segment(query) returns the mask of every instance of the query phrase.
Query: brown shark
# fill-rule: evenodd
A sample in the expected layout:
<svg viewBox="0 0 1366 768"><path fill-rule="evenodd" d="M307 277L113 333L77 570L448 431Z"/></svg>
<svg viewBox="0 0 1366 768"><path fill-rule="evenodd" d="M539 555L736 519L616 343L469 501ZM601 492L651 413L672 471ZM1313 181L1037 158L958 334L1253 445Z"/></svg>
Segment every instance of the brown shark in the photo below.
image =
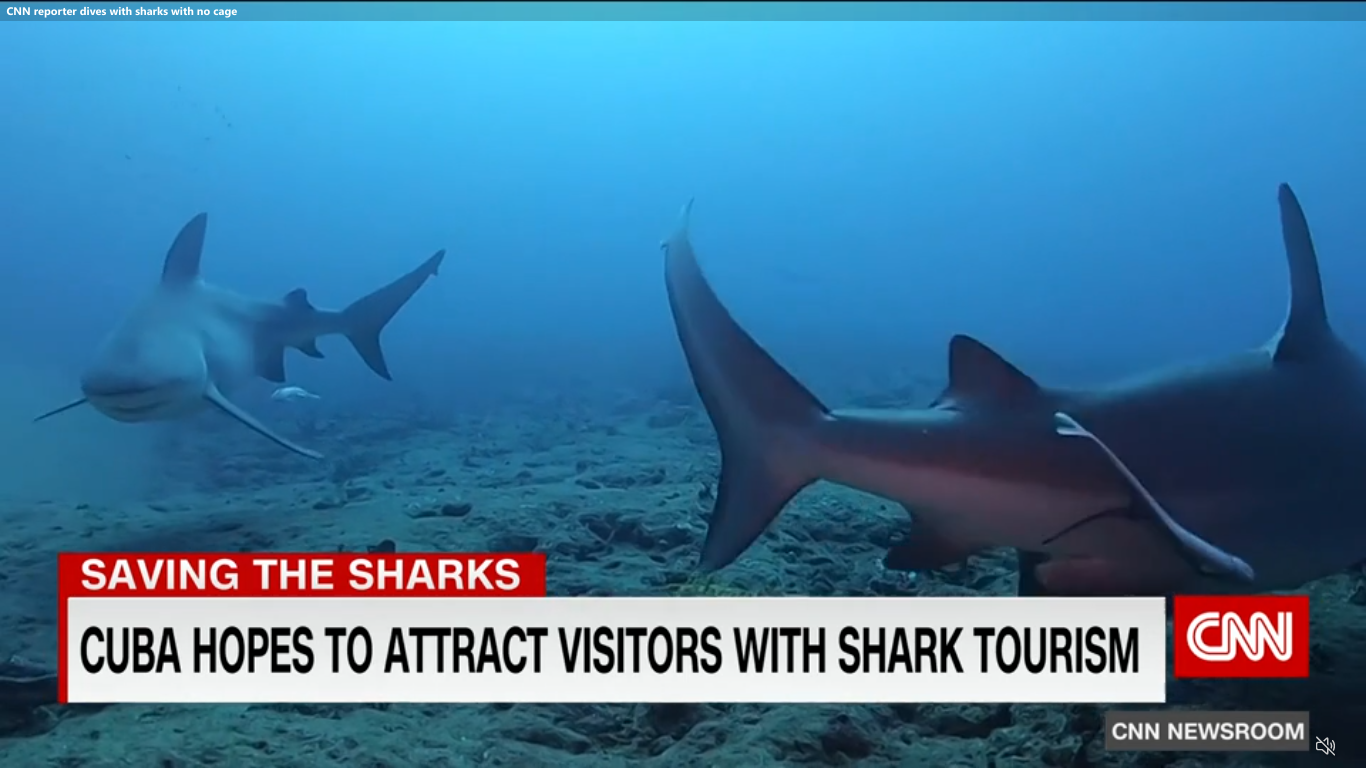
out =
<svg viewBox="0 0 1366 768"><path fill-rule="evenodd" d="M1108 388L1081 391L1045 388L984 344L958 335L949 344L949 386L931 408L909 411L842 411L828 409L738 325L716 296L698 266L688 231L689 203L675 232L662 244L670 308L694 382L718 436L723 466L700 562L703 569L723 568L746 550L800 490L821 478L902 503L912 516L909 541L887 557L900 568L929 569L955 563L987 548L1012 547L1021 553L1020 592L1028 594L1155 595L1196 588L1243 592L1292 588L1366 559L1366 366L1329 328L1314 247L1302 209L1288 186L1280 186L1279 203L1291 285L1290 307L1281 330L1265 346L1201 365L1158 372Z"/></svg>

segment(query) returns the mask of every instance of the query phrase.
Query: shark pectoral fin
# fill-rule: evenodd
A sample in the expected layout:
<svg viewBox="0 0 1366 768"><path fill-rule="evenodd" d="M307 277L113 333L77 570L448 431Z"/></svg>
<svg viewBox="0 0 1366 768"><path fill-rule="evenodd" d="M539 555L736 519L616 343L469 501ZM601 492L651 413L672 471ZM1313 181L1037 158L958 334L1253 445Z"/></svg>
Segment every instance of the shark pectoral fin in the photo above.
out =
<svg viewBox="0 0 1366 768"><path fill-rule="evenodd" d="M304 448L277 434L265 426L252 416L228 400L215 388L210 388L205 397L208 401L225 413L260 434L288 450L308 458L315 459L323 458L321 453Z"/></svg>
<svg viewBox="0 0 1366 768"><path fill-rule="evenodd" d="M255 368L258 375L267 380L276 383L284 383L286 379L284 364L284 347L276 345L264 345L258 347L256 354Z"/></svg>
<svg viewBox="0 0 1366 768"><path fill-rule="evenodd" d="M85 404L89 401L83 397L79 399L56 408L36 417L34 420L35 423Z"/></svg>
<svg viewBox="0 0 1366 768"><path fill-rule="evenodd" d="M1136 504L1144 509L1162 532L1166 534L1181 556L1202 575L1229 579L1248 584L1255 580L1255 572L1249 564L1232 554L1222 550L1185 529L1172 517L1105 442L1084 427L1068 414L1057 411L1055 418L1058 434L1088 439L1099 448L1124 479L1134 496Z"/></svg>

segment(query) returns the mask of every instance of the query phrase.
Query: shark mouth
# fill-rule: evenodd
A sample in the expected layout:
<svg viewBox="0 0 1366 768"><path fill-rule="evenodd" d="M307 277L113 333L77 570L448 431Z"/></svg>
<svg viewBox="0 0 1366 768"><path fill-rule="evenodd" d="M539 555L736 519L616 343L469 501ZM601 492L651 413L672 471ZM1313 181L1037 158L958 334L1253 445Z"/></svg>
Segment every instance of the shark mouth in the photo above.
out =
<svg viewBox="0 0 1366 768"><path fill-rule="evenodd" d="M157 387L128 387L130 388L113 389L97 391L86 390L86 396L101 399L126 397L144 395L152 393L156 391Z"/></svg>

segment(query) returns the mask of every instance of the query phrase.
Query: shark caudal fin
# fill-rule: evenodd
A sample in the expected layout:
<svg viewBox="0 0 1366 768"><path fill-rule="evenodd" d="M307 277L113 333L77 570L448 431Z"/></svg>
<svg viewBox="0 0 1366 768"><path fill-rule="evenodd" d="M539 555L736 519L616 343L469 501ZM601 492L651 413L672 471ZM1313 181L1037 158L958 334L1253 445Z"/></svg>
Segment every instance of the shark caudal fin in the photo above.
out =
<svg viewBox="0 0 1366 768"><path fill-rule="evenodd" d="M660 245L665 255L666 289L678 336L697 390L719 439L722 465L717 491L700 562L702 569L715 570L730 564L759 537L795 494L818 478L808 449L810 432L830 412L741 328L718 299L699 268L687 231L692 201L688 203L673 234Z"/></svg>
<svg viewBox="0 0 1366 768"><path fill-rule="evenodd" d="M420 266L389 284L354 302L342 311L344 334L368 367L383 379L392 380L380 342L380 335L387 324L429 278L437 274L445 253L444 249L437 252Z"/></svg>

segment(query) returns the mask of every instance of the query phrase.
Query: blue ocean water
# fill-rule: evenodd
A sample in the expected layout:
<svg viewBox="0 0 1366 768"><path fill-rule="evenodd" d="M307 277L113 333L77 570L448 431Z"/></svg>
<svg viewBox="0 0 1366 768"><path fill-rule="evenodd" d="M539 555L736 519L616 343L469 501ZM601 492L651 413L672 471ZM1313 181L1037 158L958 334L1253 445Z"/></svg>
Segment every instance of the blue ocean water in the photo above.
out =
<svg viewBox="0 0 1366 768"><path fill-rule="evenodd" d="M560 564L550 588L561 594L649 594L677 586L695 561L716 469L715 439L695 400L665 299L659 242L693 197L692 238L716 290L753 335L826 400L923 404L943 386L946 339L956 332L984 337L1041 381L1077 385L1262 343L1284 318L1286 283L1275 186L1291 182L1312 219L1334 326L1357 350L1366 345L1365 268L1366 26L1359 22L255 23L0 24L0 380L3 600L0 655L52 656L51 553L73 549L365 549L542 549ZM1005 707L119 707L38 715L16 705L0 754L11 765L455 765L648 764L1072 765L1134 762L1093 748L1095 708ZM80 396L77 380L106 332L157 282L171 238L196 213L208 212L203 278L249 296L277 299L302 286L317 305L338 309L447 248L445 263L383 332L392 382L376 377L342 339L324 339L322 360L287 352L287 383L319 395L319 401L271 401L277 382L251 381L232 398L280 433L329 455L322 465L290 455L216 412L164 424L117 424L86 408L31 425L32 417ZM764 547L727 572L737 590L784 594L870 594L904 588L874 567L901 514L862 495L824 488L784 518L776 534L799 548ZM1356 580L1319 585L1342 629L1323 649L1346 680L1362 667ZM942 581L947 594L999 593L1008 566L990 557ZM1202 690L1223 705L1299 708L1293 693Z"/></svg>

